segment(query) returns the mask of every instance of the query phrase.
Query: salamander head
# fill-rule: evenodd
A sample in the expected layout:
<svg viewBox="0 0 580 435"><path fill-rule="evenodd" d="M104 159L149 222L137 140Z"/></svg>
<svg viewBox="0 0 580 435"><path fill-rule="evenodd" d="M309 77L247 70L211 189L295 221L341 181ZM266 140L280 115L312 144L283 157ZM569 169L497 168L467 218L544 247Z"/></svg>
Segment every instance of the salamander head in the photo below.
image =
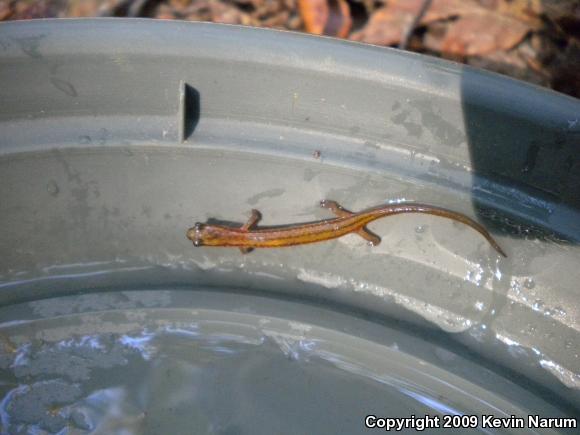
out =
<svg viewBox="0 0 580 435"><path fill-rule="evenodd" d="M223 244L224 232L226 228L216 225L211 225L198 222L191 228L187 232L187 236L193 243L195 247L204 246L219 246Z"/></svg>

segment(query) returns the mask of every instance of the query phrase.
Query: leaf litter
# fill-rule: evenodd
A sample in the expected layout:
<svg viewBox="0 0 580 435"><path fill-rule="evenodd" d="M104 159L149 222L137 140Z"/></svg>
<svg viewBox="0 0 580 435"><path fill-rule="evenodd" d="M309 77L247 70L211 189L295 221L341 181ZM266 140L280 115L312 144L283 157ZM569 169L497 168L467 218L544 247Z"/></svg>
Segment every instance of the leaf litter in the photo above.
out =
<svg viewBox="0 0 580 435"><path fill-rule="evenodd" d="M14 20L59 17L84 17L95 16L142 17L211 22L291 30L348 39L355 41L385 46L399 46L413 51L455 60L545 86L580 98L580 1L576 0L35 0L0 0L0 20Z"/></svg>

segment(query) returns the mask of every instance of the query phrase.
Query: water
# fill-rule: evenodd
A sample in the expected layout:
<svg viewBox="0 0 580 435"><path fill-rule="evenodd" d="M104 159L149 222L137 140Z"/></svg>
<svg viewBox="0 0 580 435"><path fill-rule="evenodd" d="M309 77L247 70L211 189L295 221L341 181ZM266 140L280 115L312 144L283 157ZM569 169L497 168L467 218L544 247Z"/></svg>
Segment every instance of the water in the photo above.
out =
<svg viewBox="0 0 580 435"><path fill-rule="evenodd" d="M362 433L366 415L386 416L490 414L503 417L541 411L555 417L559 411L503 378L440 346L388 327L307 305L228 293L177 291L124 291L112 293L65 297L21 304L0 310L0 317L8 320L0 326L2 341L0 356L1 391L0 420L5 433L112 433L121 434L164 433L275 433L281 426L289 433ZM355 336L335 330L335 326L355 332Z"/></svg>

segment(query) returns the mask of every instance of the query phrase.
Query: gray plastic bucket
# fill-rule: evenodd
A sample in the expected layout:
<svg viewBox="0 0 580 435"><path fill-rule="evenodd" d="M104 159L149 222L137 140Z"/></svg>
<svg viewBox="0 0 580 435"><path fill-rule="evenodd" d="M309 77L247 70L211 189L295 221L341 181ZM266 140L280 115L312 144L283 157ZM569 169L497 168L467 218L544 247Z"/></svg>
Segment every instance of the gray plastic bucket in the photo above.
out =
<svg viewBox="0 0 580 435"><path fill-rule="evenodd" d="M417 429L425 415L438 416L441 429L427 428L426 433L489 431L483 420L485 415L526 423L524 427L495 429L502 433L536 433L529 416L572 418L580 414L580 218L579 101L566 96L456 64L399 51L291 33L207 24L137 20L49 20L0 24L0 339L1 423L3 432L138 433L365 433L365 417L408 418ZM241 254L237 249L194 247L184 234L197 221L215 219L245 223L252 207L262 211L264 226L332 217L317 204L326 197L354 210L396 201L418 201L452 209L476 218L490 230L509 256L503 259L469 228L431 216L403 215L377 221L369 227L383 239L373 248L355 235L324 243ZM540 433L567 432L555 426Z"/></svg>

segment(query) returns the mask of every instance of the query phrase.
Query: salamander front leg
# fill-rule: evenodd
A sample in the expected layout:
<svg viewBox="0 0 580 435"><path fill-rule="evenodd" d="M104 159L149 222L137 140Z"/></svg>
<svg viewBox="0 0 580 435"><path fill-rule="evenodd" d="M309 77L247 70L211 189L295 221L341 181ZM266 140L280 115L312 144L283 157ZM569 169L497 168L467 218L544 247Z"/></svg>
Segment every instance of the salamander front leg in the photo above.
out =
<svg viewBox="0 0 580 435"><path fill-rule="evenodd" d="M331 200L325 200L327 199L320 201L320 206L329 210L339 217L347 217L352 215L353 214L350 210L345 209L339 204L335 201Z"/></svg>
<svg viewBox="0 0 580 435"><path fill-rule="evenodd" d="M248 220L241 228L244 231L252 230L261 219L262 218L261 214L258 210L254 209L252 209L250 218Z"/></svg>
<svg viewBox="0 0 580 435"><path fill-rule="evenodd" d="M241 230L246 231L248 231L254 228L261 219L262 218L261 214L258 210L254 209L251 210L251 215L247 222L243 225L242 224ZM244 254L250 253L253 249L254 248L246 247L239 247L240 251Z"/></svg>
<svg viewBox="0 0 580 435"><path fill-rule="evenodd" d="M366 240L370 246L376 246L380 244L381 240L381 238L377 235L369 230L365 227L363 227L355 233L357 233L357 234Z"/></svg>

